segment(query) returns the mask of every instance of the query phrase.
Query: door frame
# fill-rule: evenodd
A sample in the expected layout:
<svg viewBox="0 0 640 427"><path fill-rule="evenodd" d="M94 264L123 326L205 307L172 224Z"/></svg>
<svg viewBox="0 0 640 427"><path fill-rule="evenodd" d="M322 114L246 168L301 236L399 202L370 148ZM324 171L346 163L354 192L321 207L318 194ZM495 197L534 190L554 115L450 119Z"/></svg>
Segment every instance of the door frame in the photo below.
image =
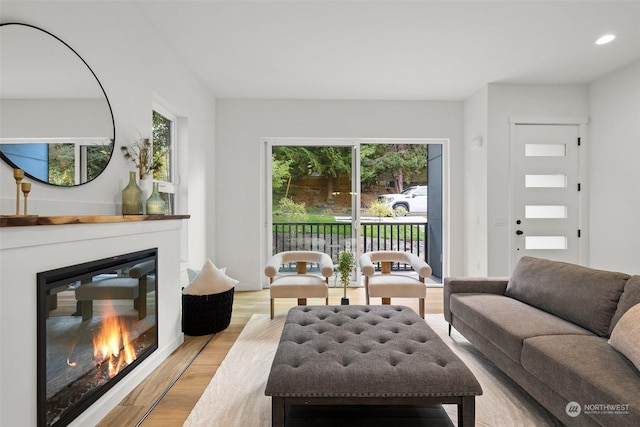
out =
<svg viewBox="0 0 640 427"><path fill-rule="evenodd" d="M511 156L515 133L515 126L520 125L570 125L577 126L580 145L577 156L578 166L578 175L577 179L581 187L578 193L578 209L577 216L578 228L581 232L578 242L578 265L589 265L589 198L588 153L588 130L589 118L585 116L562 116L558 117L538 116L510 116L509 121L509 210L509 272L514 268L513 255L516 245L515 235L516 228L515 219L516 215L514 206L513 181L516 173L513 169L513 160Z"/></svg>
<svg viewBox="0 0 640 427"><path fill-rule="evenodd" d="M358 214L352 214L352 221L357 220L357 224L352 224L352 230L356 229L359 236L360 224L360 216L359 212L360 200L360 167L359 156L361 144L370 143L436 144L442 145L442 263L443 277L448 276L450 269L450 222L449 169L450 140L446 138L334 138L270 137L262 137L261 159L263 182L261 196L261 212L260 217L263 224L260 238L261 246L261 262L260 271L264 271L267 261L271 257L272 243L272 234L270 230L272 218L272 166L271 159L272 147L277 145L326 146L348 146L355 147L354 153L357 153L357 168L352 168L352 188L357 190L352 196L352 202L356 203ZM268 287L268 280L262 275L262 289ZM355 254L359 254L359 246ZM357 171L357 176L353 175Z"/></svg>

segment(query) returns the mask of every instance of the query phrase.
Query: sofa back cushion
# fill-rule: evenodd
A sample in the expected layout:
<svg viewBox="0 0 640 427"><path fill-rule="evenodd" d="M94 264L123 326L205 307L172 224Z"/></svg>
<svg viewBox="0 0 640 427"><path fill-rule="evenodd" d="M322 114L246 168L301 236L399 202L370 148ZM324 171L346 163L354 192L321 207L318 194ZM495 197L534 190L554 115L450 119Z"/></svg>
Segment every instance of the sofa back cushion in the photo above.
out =
<svg viewBox="0 0 640 427"><path fill-rule="evenodd" d="M612 319L609 331L611 333L619 320L629 309L637 304L640 304L640 275L633 275L628 281L621 296L615 313Z"/></svg>
<svg viewBox="0 0 640 427"><path fill-rule="evenodd" d="M610 325L626 283L630 276L622 273L594 269L567 263L531 257L522 257L516 265L507 286L506 295L543 310L583 327L600 336L608 337Z"/></svg>

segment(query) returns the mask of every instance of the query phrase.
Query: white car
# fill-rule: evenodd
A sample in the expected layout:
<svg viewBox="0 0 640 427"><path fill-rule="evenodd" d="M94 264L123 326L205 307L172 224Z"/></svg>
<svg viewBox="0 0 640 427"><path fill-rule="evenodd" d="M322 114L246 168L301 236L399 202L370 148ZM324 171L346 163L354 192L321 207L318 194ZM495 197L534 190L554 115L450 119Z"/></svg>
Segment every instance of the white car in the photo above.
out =
<svg viewBox="0 0 640 427"><path fill-rule="evenodd" d="M378 200L393 208L397 215L400 215L408 213L427 213L427 186L410 186L399 194L388 194L378 196Z"/></svg>

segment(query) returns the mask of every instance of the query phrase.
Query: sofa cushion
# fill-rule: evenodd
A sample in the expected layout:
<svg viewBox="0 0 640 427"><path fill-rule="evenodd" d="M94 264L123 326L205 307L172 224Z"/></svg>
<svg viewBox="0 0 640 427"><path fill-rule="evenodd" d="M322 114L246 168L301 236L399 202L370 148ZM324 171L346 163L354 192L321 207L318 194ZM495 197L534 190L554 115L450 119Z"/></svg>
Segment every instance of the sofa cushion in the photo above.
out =
<svg viewBox="0 0 640 427"><path fill-rule="evenodd" d="M531 257L522 257L517 263L507 286L506 295L546 311L585 328L600 336L608 336L611 321L626 283L630 276L626 274L589 268L583 266Z"/></svg>
<svg viewBox="0 0 640 427"><path fill-rule="evenodd" d="M617 323L624 314L628 310L635 305L640 303L640 275L634 275L626 283L623 294L620 298L616 311L612 319L610 327L610 333L612 332Z"/></svg>
<svg viewBox="0 0 640 427"><path fill-rule="evenodd" d="M509 297L492 294L453 294L450 301L452 315L476 331L506 354L516 363L520 363L521 353L524 340L531 337L554 334L555 335L570 334L593 335L589 331L541 310Z"/></svg>
<svg viewBox="0 0 640 427"><path fill-rule="evenodd" d="M582 405L583 412L595 408L586 405L629 405L627 415L597 414L588 414L602 425L631 426L640 426L640 373L632 364L613 349L604 337L568 335L561 336L553 335L529 338L525 340L522 352L522 366L533 375L569 401L574 401Z"/></svg>
<svg viewBox="0 0 640 427"><path fill-rule="evenodd" d="M640 304L637 304L624 314L614 329L609 340L610 345L629 359L633 363L636 368L640 369Z"/></svg>

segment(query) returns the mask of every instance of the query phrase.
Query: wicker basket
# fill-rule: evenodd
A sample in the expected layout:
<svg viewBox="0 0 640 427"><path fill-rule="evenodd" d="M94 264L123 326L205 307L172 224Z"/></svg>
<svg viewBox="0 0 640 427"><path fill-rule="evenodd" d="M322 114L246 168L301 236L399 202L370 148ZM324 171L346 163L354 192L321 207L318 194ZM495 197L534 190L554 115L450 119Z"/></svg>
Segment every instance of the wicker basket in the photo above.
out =
<svg viewBox="0 0 640 427"><path fill-rule="evenodd" d="M225 329L229 326L231 318L234 293L234 287L229 290L218 294L202 295L190 295L182 294L182 330L184 334L192 336L198 336L212 334L216 333Z"/></svg>

